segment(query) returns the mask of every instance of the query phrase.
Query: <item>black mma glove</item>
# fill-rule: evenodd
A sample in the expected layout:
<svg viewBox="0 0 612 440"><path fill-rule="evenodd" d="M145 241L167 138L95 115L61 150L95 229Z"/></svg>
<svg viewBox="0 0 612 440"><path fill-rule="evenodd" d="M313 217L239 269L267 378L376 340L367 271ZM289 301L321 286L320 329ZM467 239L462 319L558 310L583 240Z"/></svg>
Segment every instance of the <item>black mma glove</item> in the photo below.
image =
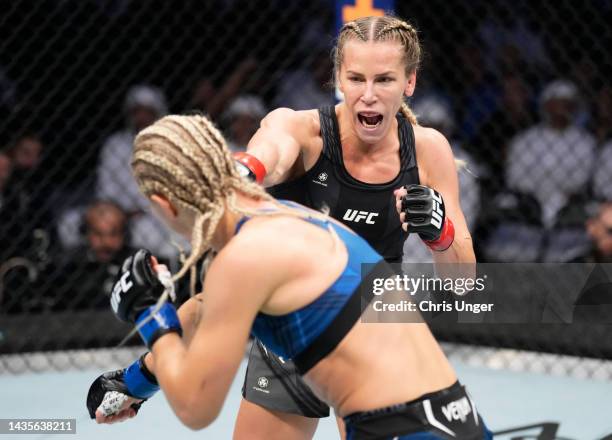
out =
<svg viewBox="0 0 612 440"><path fill-rule="evenodd" d="M153 343L161 336L170 332L182 333L179 321L174 306L167 302L162 304L159 310L155 310L157 301L166 288L159 279L152 266L150 251L141 249L124 261L122 268L113 287L111 298L111 306L116 316L122 321L138 324L141 336L148 347L152 347Z"/></svg>
<svg viewBox="0 0 612 440"><path fill-rule="evenodd" d="M408 232L413 232L418 233L422 240L432 249L436 251L443 251L447 249L452 245L454 238L454 227L451 221L446 215L444 203L442 196L435 190L426 186L413 184L405 187L407 194L402 197L401 210L405 215L404 221L408 226Z"/></svg>
<svg viewBox="0 0 612 440"><path fill-rule="evenodd" d="M131 406L137 413L142 403L153 395L160 389L154 376L146 367L143 355L129 367L125 369L108 372L101 375L91 385L87 396L86 405L91 418L95 419L96 410L100 409L104 416L109 416L119 412L129 397L141 400L141 402L134 402Z"/></svg>
<svg viewBox="0 0 612 440"><path fill-rule="evenodd" d="M116 280L112 290L111 301L111 305L115 314L120 320L131 323L135 323L139 314L152 305L156 304L158 299L164 291L164 287L157 277L151 263L152 256L150 252L141 248L134 254L124 260L121 270Z"/></svg>

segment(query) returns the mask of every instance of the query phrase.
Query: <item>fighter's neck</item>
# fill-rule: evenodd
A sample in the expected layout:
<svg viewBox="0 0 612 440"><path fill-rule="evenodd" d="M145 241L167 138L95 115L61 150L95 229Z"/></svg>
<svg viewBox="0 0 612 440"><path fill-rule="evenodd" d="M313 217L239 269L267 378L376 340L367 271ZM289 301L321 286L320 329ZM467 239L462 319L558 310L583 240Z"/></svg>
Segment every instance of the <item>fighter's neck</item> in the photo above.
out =
<svg viewBox="0 0 612 440"><path fill-rule="evenodd" d="M244 215L229 209L226 204L224 213L220 220L214 233L211 242L214 249L218 251L226 245L232 238L235 234L237 225L243 219ZM274 203L267 200L258 200L238 192L236 195L236 207L251 211L256 211L262 209L270 209L276 207Z"/></svg>

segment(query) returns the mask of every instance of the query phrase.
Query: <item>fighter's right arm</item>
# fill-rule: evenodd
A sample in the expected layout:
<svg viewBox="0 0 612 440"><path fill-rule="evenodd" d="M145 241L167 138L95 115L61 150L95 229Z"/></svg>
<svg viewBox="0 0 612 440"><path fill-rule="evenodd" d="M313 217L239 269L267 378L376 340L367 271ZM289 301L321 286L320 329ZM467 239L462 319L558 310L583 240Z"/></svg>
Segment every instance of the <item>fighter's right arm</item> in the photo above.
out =
<svg viewBox="0 0 612 440"><path fill-rule="evenodd" d="M204 295L202 291L186 301L178 308L177 312L183 331L182 338L186 345L189 345L202 314ZM153 360L151 352L147 352L143 357L143 362L148 371L149 371L153 374L155 373Z"/></svg>
<svg viewBox="0 0 612 440"><path fill-rule="evenodd" d="M96 419L98 423L114 423L123 421L135 416L144 400L151 397L159 388L155 377L154 362L151 352L147 352L127 368L105 373L97 378L90 388L87 398L87 406L91 417ZM183 331L182 338L185 344L189 344L197 326L202 313L203 301L203 292L191 298L181 305L177 312Z"/></svg>
<svg viewBox="0 0 612 440"><path fill-rule="evenodd" d="M269 113L262 121L260 127L251 139L247 147L247 154L254 156L262 163L266 170L266 174L263 182L264 186L271 186L287 180L294 165L299 158L303 149L307 147L305 139L304 115L287 108L279 108Z"/></svg>

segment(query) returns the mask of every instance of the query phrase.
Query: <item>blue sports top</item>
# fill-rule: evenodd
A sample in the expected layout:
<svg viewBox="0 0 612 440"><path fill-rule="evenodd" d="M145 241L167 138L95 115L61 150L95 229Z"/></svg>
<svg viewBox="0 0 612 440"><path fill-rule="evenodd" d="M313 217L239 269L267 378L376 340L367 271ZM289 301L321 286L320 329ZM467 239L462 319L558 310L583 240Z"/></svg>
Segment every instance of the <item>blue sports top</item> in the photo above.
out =
<svg viewBox="0 0 612 440"><path fill-rule="evenodd" d="M326 341L321 341L327 348L319 346L309 357L309 362L300 364L296 358L308 348L325 332L342 310L348 308L349 299L355 295L354 303L359 300L359 287L365 274L362 270L370 272L374 265L383 261L382 257L363 239L351 231L330 221L326 221L307 216L304 220L322 228L333 228L348 250L348 260L346 266L335 282L310 304L285 315L274 316L260 312L256 316L252 329L252 334L277 355L294 360L302 374L335 348L361 314L353 309L345 330L340 336L337 331L332 331ZM300 205L287 201L279 201L292 208L305 209ZM242 217L235 228L237 233L249 217ZM362 267L362 264L371 265ZM360 301L357 306L359 311Z"/></svg>

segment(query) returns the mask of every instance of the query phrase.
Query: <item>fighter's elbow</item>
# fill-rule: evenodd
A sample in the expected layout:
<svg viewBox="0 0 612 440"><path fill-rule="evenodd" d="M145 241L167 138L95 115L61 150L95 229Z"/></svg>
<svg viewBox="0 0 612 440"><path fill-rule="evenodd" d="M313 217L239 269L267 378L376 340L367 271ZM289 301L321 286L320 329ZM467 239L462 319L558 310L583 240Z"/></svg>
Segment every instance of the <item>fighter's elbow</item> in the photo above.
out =
<svg viewBox="0 0 612 440"><path fill-rule="evenodd" d="M195 431L200 430L208 426L211 422L195 416L190 414L177 414L178 418L183 424L190 429Z"/></svg>
<svg viewBox="0 0 612 440"><path fill-rule="evenodd" d="M190 417L187 416L183 417L179 417L181 421L185 426L194 431L200 430L205 428L211 424L213 420L204 419L201 417Z"/></svg>
<svg viewBox="0 0 612 440"><path fill-rule="evenodd" d="M202 383L201 386L195 386L188 390L182 389L180 394L175 394L174 400L167 394L173 410L178 418L184 425L193 430L198 430L203 429L215 421L219 414L224 400L214 395Z"/></svg>
<svg viewBox="0 0 612 440"><path fill-rule="evenodd" d="M192 405L194 406L185 407L176 411L175 412L180 421L186 426L192 430L200 430L205 428L215 421L219 412L212 410L206 406L202 406Z"/></svg>
<svg viewBox="0 0 612 440"><path fill-rule="evenodd" d="M268 173L264 179L263 184L266 187L272 186L281 183L285 181L290 167L284 166L280 163L277 163L275 167Z"/></svg>

